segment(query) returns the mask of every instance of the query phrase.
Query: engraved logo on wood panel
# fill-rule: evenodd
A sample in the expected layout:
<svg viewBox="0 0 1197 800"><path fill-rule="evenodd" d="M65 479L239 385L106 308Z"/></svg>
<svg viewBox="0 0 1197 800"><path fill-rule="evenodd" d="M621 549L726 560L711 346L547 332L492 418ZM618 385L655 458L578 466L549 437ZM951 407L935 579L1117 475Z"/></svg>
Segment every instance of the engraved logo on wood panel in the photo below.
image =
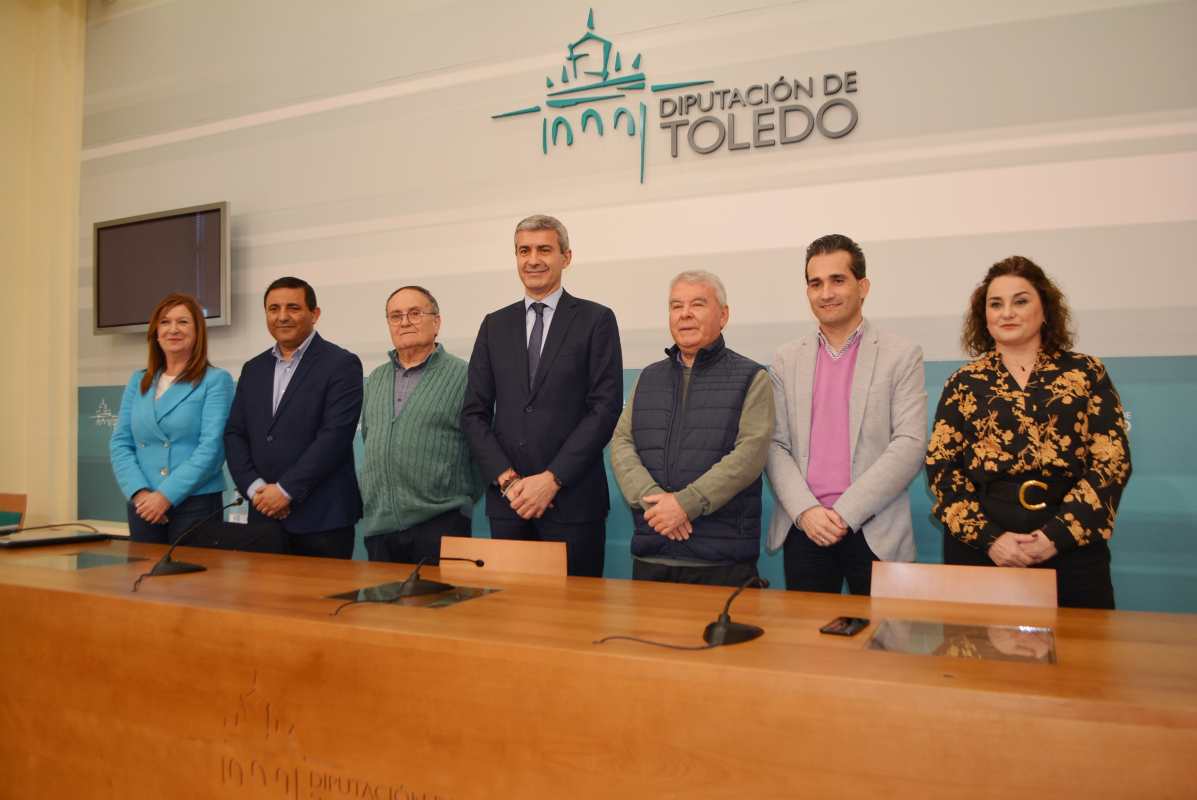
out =
<svg viewBox="0 0 1197 800"><path fill-rule="evenodd" d="M301 753L296 727L258 688L258 674L255 669L249 689L239 695L236 708L223 716L223 727L226 733L223 750L219 762L219 781L223 797L276 798L283 800L331 800L335 798L355 798L363 800L451 800L448 796L369 776L352 774L321 763L321 759ZM279 753L279 747L298 753L298 762L293 754Z"/></svg>

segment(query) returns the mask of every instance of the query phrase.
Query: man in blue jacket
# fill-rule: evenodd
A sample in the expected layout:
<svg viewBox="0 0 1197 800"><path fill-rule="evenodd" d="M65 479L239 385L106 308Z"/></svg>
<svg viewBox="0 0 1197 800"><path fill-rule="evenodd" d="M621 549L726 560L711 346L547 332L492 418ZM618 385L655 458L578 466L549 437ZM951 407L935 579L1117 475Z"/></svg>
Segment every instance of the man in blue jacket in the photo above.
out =
<svg viewBox="0 0 1197 800"><path fill-rule="evenodd" d="M314 328L321 314L313 288L301 279L286 276L271 283L264 296L267 327L277 345L244 364L225 432L225 447L229 470L239 491L251 502L250 524L275 524L284 531L289 554L351 558L354 542L354 524L362 517L362 503L354 466L353 441L363 401L363 371L359 357L321 338Z"/></svg>

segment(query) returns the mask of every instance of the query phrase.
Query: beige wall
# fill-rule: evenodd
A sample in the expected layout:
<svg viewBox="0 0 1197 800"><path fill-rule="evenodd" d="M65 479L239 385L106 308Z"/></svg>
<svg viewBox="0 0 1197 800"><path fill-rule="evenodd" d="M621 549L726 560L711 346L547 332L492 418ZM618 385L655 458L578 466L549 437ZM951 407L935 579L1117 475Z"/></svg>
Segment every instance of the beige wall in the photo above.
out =
<svg viewBox="0 0 1197 800"><path fill-rule="evenodd" d="M8 0L0 4L0 253L4 253L0 321L0 491L29 494L28 524L74 518L76 504L77 306L77 240L85 18L84 0Z"/></svg>

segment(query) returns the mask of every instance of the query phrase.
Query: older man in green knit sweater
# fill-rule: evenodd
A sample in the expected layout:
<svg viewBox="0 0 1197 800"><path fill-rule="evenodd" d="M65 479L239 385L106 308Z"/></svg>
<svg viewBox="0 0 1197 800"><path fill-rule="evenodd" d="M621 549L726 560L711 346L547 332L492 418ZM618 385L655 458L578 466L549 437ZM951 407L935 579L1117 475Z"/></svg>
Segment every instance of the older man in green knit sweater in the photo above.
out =
<svg viewBox="0 0 1197 800"><path fill-rule="evenodd" d="M365 453L360 479L365 509L365 544L370 561L416 563L423 559L436 565L442 535L470 536L471 512L483 489L459 423L467 376L467 362L446 352L436 341L441 322L438 303L426 288L408 285L393 292L386 302L386 318L394 348L388 362L373 370L366 382L361 424Z"/></svg>

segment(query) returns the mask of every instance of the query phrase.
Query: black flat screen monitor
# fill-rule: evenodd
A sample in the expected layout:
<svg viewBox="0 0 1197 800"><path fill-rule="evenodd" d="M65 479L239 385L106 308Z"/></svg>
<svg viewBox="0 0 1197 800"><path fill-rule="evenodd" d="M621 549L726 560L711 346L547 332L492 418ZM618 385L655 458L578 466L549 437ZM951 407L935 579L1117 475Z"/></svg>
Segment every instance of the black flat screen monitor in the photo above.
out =
<svg viewBox="0 0 1197 800"><path fill-rule="evenodd" d="M164 297L174 291L194 295L202 309L208 326L230 325L231 321L229 273L230 251L228 203L222 202L94 223L95 298L94 333L145 332L154 307Z"/></svg>

